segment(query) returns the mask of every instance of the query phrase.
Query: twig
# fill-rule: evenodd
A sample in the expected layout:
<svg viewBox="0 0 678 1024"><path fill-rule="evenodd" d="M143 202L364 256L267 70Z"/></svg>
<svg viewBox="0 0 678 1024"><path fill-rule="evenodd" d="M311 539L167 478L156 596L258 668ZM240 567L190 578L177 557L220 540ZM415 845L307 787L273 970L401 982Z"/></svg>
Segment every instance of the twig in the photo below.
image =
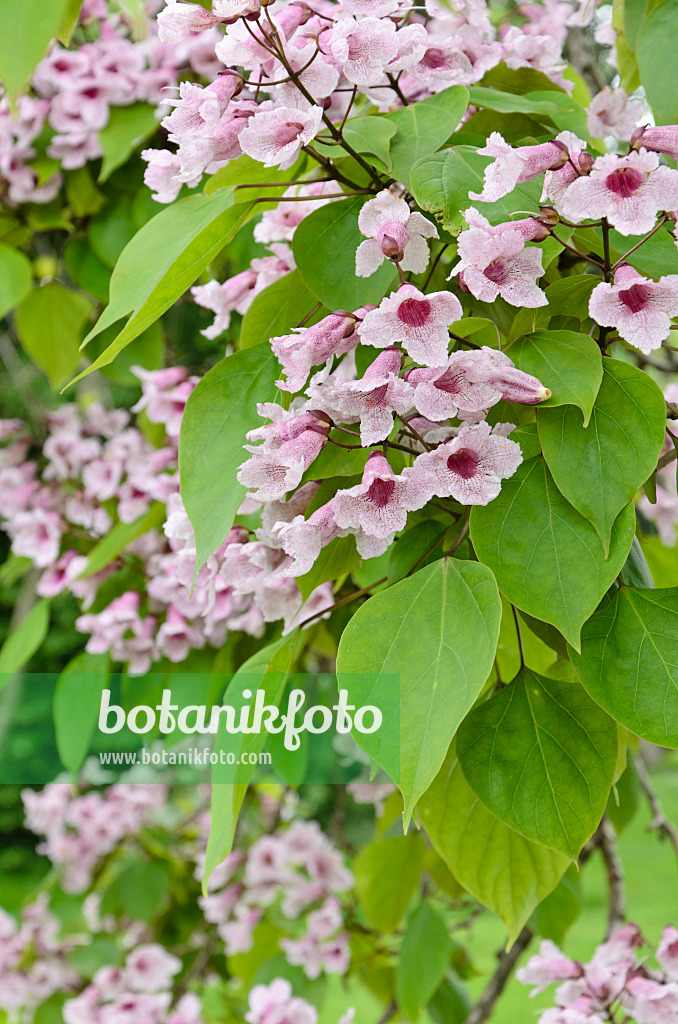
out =
<svg viewBox="0 0 678 1024"><path fill-rule="evenodd" d="M354 592L339 600L329 607L315 613L297 625L299 630L315 619L332 612L336 609L350 603L355 600L368 594L371 590L387 581L388 577L384 577L366 587Z"/></svg>
<svg viewBox="0 0 678 1024"><path fill-rule="evenodd" d="M608 887L608 919L606 939L623 924L625 917L625 890L623 866L617 848L614 829L608 818L604 817L601 822L596 833L606 872Z"/></svg>
<svg viewBox="0 0 678 1024"><path fill-rule="evenodd" d="M519 623L518 615L516 607L512 604L511 606L516 628L519 651L520 656L521 668L525 668L525 661L521 630Z"/></svg>
<svg viewBox="0 0 678 1024"><path fill-rule="evenodd" d="M640 783L653 815L653 819L647 827L647 831L657 831L661 840L668 839L673 847L678 858L678 828L666 815L659 799L653 788L648 775L647 766L641 754L634 760Z"/></svg>
<svg viewBox="0 0 678 1024"><path fill-rule="evenodd" d="M376 1024L387 1024L395 1015L397 1007L394 1000L387 1008L383 1015L379 1019Z"/></svg>
<svg viewBox="0 0 678 1024"><path fill-rule="evenodd" d="M636 250L641 246L667 223L669 218L665 215L652 230L621 257L614 265L611 269L614 271Z"/></svg>
<svg viewBox="0 0 678 1024"><path fill-rule="evenodd" d="M529 945L534 934L530 928L525 926L508 952L502 950L498 956L499 962L495 971L480 998L466 1018L465 1024L482 1024L489 1019L493 1011L495 1004L502 993L521 955Z"/></svg>
<svg viewBox="0 0 678 1024"><path fill-rule="evenodd" d="M602 231L604 254L604 273L605 281L609 281L611 276L612 267L611 266L610 243L609 234L609 222L605 216L602 220Z"/></svg>
<svg viewBox="0 0 678 1024"><path fill-rule="evenodd" d="M557 242L566 249L581 259L587 261L598 268L604 271L604 265L599 261L581 252L556 235L553 229L550 229L550 233Z"/></svg>
<svg viewBox="0 0 678 1024"><path fill-rule="evenodd" d="M657 466L657 470L661 469L668 465L676 459L678 453L675 448L674 448L659 459Z"/></svg>
<svg viewBox="0 0 678 1024"><path fill-rule="evenodd" d="M421 288L422 292L427 288L430 282L440 260L443 254L448 247L450 243L444 243L436 255L434 259L428 274Z"/></svg>
<svg viewBox="0 0 678 1024"><path fill-rule="evenodd" d="M466 517L461 529L455 540L450 548L444 552L444 557L449 557L454 554L454 553L460 545L468 532L470 524L470 511Z"/></svg>
<svg viewBox="0 0 678 1024"><path fill-rule="evenodd" d="M424 553L410 569L407 573L405 578L411 576L435 549L442 539L444 538L447 528L444 529L442 533L438 535L434 541Z"/></svg>

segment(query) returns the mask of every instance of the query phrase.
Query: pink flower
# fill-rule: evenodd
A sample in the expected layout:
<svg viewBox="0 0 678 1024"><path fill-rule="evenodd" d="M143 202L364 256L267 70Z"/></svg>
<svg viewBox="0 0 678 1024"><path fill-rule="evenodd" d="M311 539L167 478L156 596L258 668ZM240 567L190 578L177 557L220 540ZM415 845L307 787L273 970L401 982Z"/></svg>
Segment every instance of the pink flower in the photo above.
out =
<svg viewBox="0 0 678 1024"><path fill-rule="evenodd" d="M434 494L443 497L452 497L464 505L486 505L500 493L502 479L512 476L522 461L522 453L519 445L491 428L486 422L460 428L457 437L432 451L419 455L415 461L414 472L424 471L427 477L434 476Z"/></svg>
<svg viewBox="0 0 678 1024"><path fill-rule="evenodd" d="M558 134L556 140L566 146L569 156L569 160L561 169L546 172L541 202L551 201L560 212L562 212L561 202L569 184L578 178L579 171L575 168L585 171L590 168L593 158L586 150L586 143L578 138L575 134L569 131L565 131Z"/></svg>
<svg viewBox="0 0 678 1024"><path fill-rule="evenodd" d="M161 42L174 45L181 42L193 33L200 32L219 23L220 19L198 4L176 2L176 0L168 0L168 5L157 14L158 36Z"/></svg>
<svg viewBox="0 0 678 1024"><path fill-rule="evenodd" d="M387 438L393 428L393 413L404 414L412 407L412 386L399 378L402 355L400 350L393 346L381 352L367 370L362 378L356 381L340 381L335 384L312 384L308 392L314 402L335 420L346 423L360 422L360 436L362 446L367 447Z"/></svg>
<svg viewBox="0 0 678 1024"><path fill-rule="evenodd" d="M295 488L326 442L328 426L310 413L303 413L287 421L281 420L269 426L251 432L247 437L254 439L265 438L265 442L260 448L245 444L245 449L252 453L252 458L241 465L237 475L238 482L252 491L254 497L262 501L269 501L281 498L289 491Z"/></svg>
<svg viewBox="0 0 678 1024"><path fill-rule="evenodd" d="M305 385L312 366L326 363L332 356L344 354L357 346L360 337L355 333L356 323L356 316L345 311L337 311L327 316L317 324L308 328L298 328L290 335L271 338L271 345L273 352L280 362L287 379L275 381L282 390L293 392L299 391Z"/></svg>
<svg viewBox="0 0 678 1024"><path fill-rule="evenodd" d="M173 978L179 971L182 965L180 960L157 943L150 943L137 947L127 955L125 966L125 980L130 989L136 992L154 993L171 988Z"/></svg>
<svg viewBox="0 0 678 1024"><path fill-rule="evenodd" d="M570 184L561 201L563 214L568 219L578 223L590 218L606 217L611 225L622 235L639 235L650 231L654 227L659 210L678 209L678 172L660 164L655 153L633 151L623 158L610 154L596 158L590 175L577 178Z"/></svg>
<svg viewBox="0 0 678 1024"><path fill-rule="evenodd" d="M69 583L83 572L87 564L87 558L79 555L72 549L67 551L52 565L47 568L36 585L36 593L42 597L53 597L68 589Z"/></svg>
<svg viewBox="0 0 678 1024"><path fill-rule="evenodd" d="M432 492L427 475L406 468L401 475L396 475L386 459L380 452L372 452L367 461L360 484L348 489L338 491L333 501L335 521L341 529L360 530L367 535L391 542L396 532L405 528L407 512L422 508L430 499Z"/></svg>
<svg viewBox="0 0 678 1024"><path fill-rule="evenodd" d="M15 555L29 558L37 568L44 568L55 563L58 557L62 534L65 527L60 517L56 512L41 508L36 508L29 511L20 512L6 525L12 539L12 550Z"/></svg>
<svg viewBox="0 0 678 1024"><path fill-rule="evenodd" d="M399 343L416 362L432 366L440 366L447 360L449 340L448 326L463 316L461 304L455 296L448 292L438 292L425 295L412 285L404 284L398 291L383 299L378 309L369 311L365 316L360 329L361 342L381 349Z"/></svg>
<svg viewBox="0 0 678 1024"><path fill-rule="evenodd" d="M359 21L350 17L336 22L333 28L326 31L320 36L320 42L323 52L332 57L341 68L346 79L353 84L360 86L368 86L381 79L388 64L396 59L398 52L398 42L396 38L396 27L392 21L369 17Z"/></svg>
<svg viewBox="0 0 678 1024"><path fill-rule="evenodd" d="M297 577L308 573L319 556L321 550L342 533L334 518L333 502L331 501L318 509L306 520L302 514L297 516L289 522L277 522L274 528L277 541L286 553L293 559L292 563L283 569L283 575Z"/></svg>
<svg viewBox="0 0 678 1024"><path fill-rule="evenodd" d="M637 149L644 148L649 151L660 152L674 159L678 159L678 126L674 125L654 127L646 125L637 129L633 134L631 141L632 148Z"/></svg>
<svg viewBox="0 0 678 1024"><path fill-rule="evenodd" d="M342 10L347 12L357 18L371 17L376 18L380 18L385 17L409 6L408 2L403 2L403 0L343 0L342 5Z"/></svg>
<svg viewBox="0 0 678 1024"><path fill-rule="evenodd" d="M643 101L639 99L630 99L624 89L605 86L592 100L588 109L587 125L590 135L596 138L604 138L611 136L623 141L629 141L634 134L638 122L643 115L645 108ZM653 148L642 143L647 149Z"/></svg>
<svg viewBox="0 0 678 1024"><path fill-rule="evenodd" d="M535 282L543 274L542 253L538 248L525 249L526 241L543 239L549 232L534 218L493 226L475 208L463 212L470 229L459 234L458 253L461 259L450 276L456 275L477 299L487 302L493 302L499 295L512 305L532 308L548 304L544 293Z"/></svg>
<svg viewBox="0 0 678 1024"><path fill-rule="evenodd" d="M268 985L256 985L249 994L249 1010L244 1019L250 1024L316 1024L318 1015L314 1007L301 998L293 997L290 983L283 979L275 979Z"/></svg>
<svg viewBox="0 0 678 1024"><path fill-rule="evenodd" d="M486 202L494 202L508 194L519 184L529 181L546 171L558 169L567 162L568 156L566 147L561 143L553 141L538 145L514 148L509 145L498 132L492 132L485 147L478 150L480 154L495 157L494 161L485 168L483 189L481 193L469 192L469 198Z"/></svg>
<svg viewBox="0 0 678 1024"><path fill-rule="evenodd" d="M206 337L212 339L217 337L229 328L232 310L244 314L251 304L257 282L257 273L248 268L221 284L215 280L190 288L195 301L199 306L212 310L216 315L214 324L200 332Z"/></svg>
<svg viewBox="0 0 678 1024"><path fill-rule="evenodd" d="M660 347L662 343L670 334L671 318L678 315L678 275L666 275L656 282L644 277L629 265L622 265L615 273L614 284L602 282L591 293L589 304L589 313L596 322L603 326L615 327L622 338L646 353Z"/></svg>
<svg viewBox="0 0 678 1024"><path fill-rule="evenodd" d="M205 644L205 640L200 630L189 625L184 616L171 604L168 609L166 621L160 626L157 634L156 642L159 653L170 661L176 663L183 661L192 649L202 649Z"/></svg>
<svg viewBox="0 0 678 1024"><path fill-rule="evenodd" d="M550 940L543 940L540 945L539 953L531 957L525 967L520 968L516 973L516 977L522 984L537 986L531 991L530 996L534 997L543 991L553 983L581 977L582 973L582 966L566 957L556 945Z"/></svg>
<svg viewBox="0 0 678 1024"><path fill-rule="evenodd" d="M424 271L429 261L429 251L425 238L438 238L438 233L434 225L419 213L412 213L404 200L395 196L387 190L383 190L373 199L367 201L360 211L358 222L361 233L368 238L359 245L356 254L356 275L360 277L370 277L387 258L399 263L402 270L418 274Z"/></svg>
<svg viewBox="0 0 678 1024"><path fill-rule="evenodd" d="M243 152L262 163L267 167L278 166L282 169L291 168L303 146L311 142L321 128L323 112L321 107L313 107L307 110L288 107L279 107L273 110L265 110L255 114L249 122L246 128L240 132L239 143Z"/></svg>
<svg viewBox="0 0 678 1024"><path fill-rule="evenodd" d="M528 405L537 404L549 398L552 392L535 377L517 369L512 361L506 354L484 345L481 349L457 354L471 380L486 382L499 392L503 400Z"/></svg>
<svg viewBox="0 0 678 1024"><path fill-rule="evenodd" d="M675 981L678 980L678 930L674 927L670 926L664 929L660 943L658 947L656 955L657 961L671 979Z"/></svg>
<svg viewBox="0 0 678 1024"><path fill-rule="evenodd" d="M672 1024L678 1017L678 984L673 983L661 984L648 978L638 977L632 977L627 986L628 997L624 999L624 1004L630 1011L638 1024Z"/></svg>
<svg viewBox="0 0 678 1024"><path fill-rule="evenodd" d="M261 7L260 0L213 0L212 8L215 15L222 19L229 21L240 17L251 18L255 18L260 12Z"/></svg>
<svg viewBox="0 0 678 1024"><path fill-rule="evenodd" d="M413 403L418 412L429 420L440 421L457 416L460 409L466 412L480 412L488 409L501 399L501 392L483 380L476 381L468 374L463 353L453 353L445 366L429 368L416 368L407 372L406 381L415 386Z"/></svg>

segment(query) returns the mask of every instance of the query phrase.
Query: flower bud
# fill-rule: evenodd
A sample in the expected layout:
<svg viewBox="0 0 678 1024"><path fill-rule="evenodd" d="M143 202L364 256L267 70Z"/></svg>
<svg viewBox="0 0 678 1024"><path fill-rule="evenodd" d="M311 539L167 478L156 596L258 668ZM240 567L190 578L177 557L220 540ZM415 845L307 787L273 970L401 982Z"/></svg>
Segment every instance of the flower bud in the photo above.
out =
<svg viewBox="0 0 678 1024"><path fill-rule="evenodd" d="M594 159L593 155L585 151L578 156L578 164L580 171L584 174L589 174L594 166Z"/></svg>
<svg viewBox="0 0 678 1024"><path fill-rule="evenodd" d="M556 139L550 140L552 145L557 146L560 150L560 156L556 158L549 168L551 170L557 170L562 168L569 160L569 151L566 145L562 142Z"/></svg>
<svg viewBox="0 0 678 1024"><path fill-rule="evenodd" d="M557 211L553 207L547 206L540 206L540 210L539 221L543 224L550 228L554 227L560 222L560 217Z"/></svg>
<svg viewBox="0 0 678 1024"><path fill-rule="evenodd" d="M386 257L396 262L400 262L403 259L404 253L402 246L396 239L388 235L383 235L381 242L381 250Z"/></svg>

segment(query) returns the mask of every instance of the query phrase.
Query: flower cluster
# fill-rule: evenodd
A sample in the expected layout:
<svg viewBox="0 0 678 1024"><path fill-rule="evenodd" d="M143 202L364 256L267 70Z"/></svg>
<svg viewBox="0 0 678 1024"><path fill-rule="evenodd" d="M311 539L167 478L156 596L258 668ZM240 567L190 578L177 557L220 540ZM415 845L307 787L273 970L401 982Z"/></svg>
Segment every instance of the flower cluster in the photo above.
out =
<svg viewBox="0 0 678 1024"><path fill-rule="evenodd" d="M292 987L286 979L277 978L267 985L256 985L249 994L249 1010L245 1015L245 1020L250 1024L279 1024L283 1021L287 1024L316 1024L319 1016L314 1006L302 998L293 996ZM340 1019L338 1024L353 1024L354 1009L349 1009Z"/></svg>
<svg viewBox="0 0 678 1024"><path fill-rule="evenodd" d="M101 859L115 849L125 837L136 834L153 820L155 812L166 802L166 788L160 784L116 784L101 792L92 790L75 797L69 784L54 784L46 786L42 791L24 790L22 795L25 807L27 828L46 838L38 847L38 852L48 857L54 866L59 868L61 885L67 893L79 893L85 891L91 883L94 870Z"/></svg>
<svg viewBox="0 0 678 1024"><path fill-rule="evenodd" d="M556 993L556 1007L546 1010L540 1017L541 1024L600 1024L617 1018L618 1012L641 1024L667 1024L678 1015L678 929L667 927L655 954L660 970L653 970L646 961L638 959L638 953L645 944L637 926L629 924L620 929L598 948L590 962L585 964L570 960L550 941L542 942L539 954L531 958L517 973L518 979L527 985L534 985L532 996L543 991L552 984L560 983Z"/></svg>
<svg viewBox="0 0 678 1024"><path fill-rule="evenodd" d="M314 822L296 820L290 827L262 837L251 846L245 855L235 852L214 870L209 880L209 894L199 900L207 921L215 925L229 956L252 949L254 930L267 908L278 902L283 916L292 921L315 906L307 916L305 933L298 938L283 938L280 944L290 964L302 967L309 978L316 978L322 973L346 974L350 961L348 939L343 926L343 914L337 895L350 890L353 880L339 852ZM197 877L203 877L199 867Z"/></svg>
<svg viewBox="0 0 678 1024"><path fill-rule="evenodd" d="M0 178L10 204L50 202L57 194L63 180L57 168L42 182L40 167L32 162L46 155L64 170L74 170L103 155L98 133L108 125L112 108L142 102L166 110L168 89L176 89L179 74L187 68L206 75L217 74L220 66L213 51L219 36L209 29L193 36L179 46L169 46L159 40L155 18L145 18L144 38L138 38L140 24L131 25L123 15L112 14L105 3L85 3L80 14L82 38L79 45L63 46L57 43L37 66L30 81L34 95L21 95L16 114L5 97L0 100Z"/></svg>
<svg viewBox="0 0 678 1024"><path fill-rule="evenodd" d="M236 526L200 572L193 588L195 536L178 494L177 449L181 417L195 380L181 366L158 371L136 371L142 380L142 398L133 409L164 428L165 437L158 448L150 443L125 410L107 411L96 403L81 410L74 404L63 405L48 417L48 432L40 460L26 459L31 444L20 421L2 420L0 435L8 444L0 450L0 523L11 539L13 555L29 560L41 573L35 589L42 598L69 592L81 601L83 612L75 626L89 637L86 650L126 664L132 673L144 673L160 658L182 662L192 649L223 645L228 629L261 636L267 622L283 619L287 629L331 604L331 586L321 586L304 602L295 581L282 575L287 554L263 525L256 539L243 526ZM129 525L149 514L148 527L104 568L89 572L88 555L93 542L102 539L117 522ZM312 497L312 487L300 492L276 518L297 514ZM164 534L156 528L166 506ZM137 570L130 580L129 563Z"/></svg>
<svg viewBox="0 0 678 1024"><path fill-rule="evenodd" d="M566 0L545 10L536 4L526 5L524 25L504 26L499 34L492 25L485 0L466 0L452 5L426 0L425 8L394 0L345 0L340 4L300 2L265 4L257 0L214 0L211 12L196 4L170 0L157 16L161 42L180 44L195 34L224 27L215 47L215 56L227 69L208 87L183 82L175 110L163 123L176 150L146 150L147 180L160 202L171 202L184 183L194 188L205 172L212 173L243 153L267 166L291 167L304 148L335 133L333 122L350 114L355 96L362 94L383 111L426 98L454 84L474 84L502 61L512 68L535 67L564 87L562 49L568 24L576 17L576 6Z"/></svg>

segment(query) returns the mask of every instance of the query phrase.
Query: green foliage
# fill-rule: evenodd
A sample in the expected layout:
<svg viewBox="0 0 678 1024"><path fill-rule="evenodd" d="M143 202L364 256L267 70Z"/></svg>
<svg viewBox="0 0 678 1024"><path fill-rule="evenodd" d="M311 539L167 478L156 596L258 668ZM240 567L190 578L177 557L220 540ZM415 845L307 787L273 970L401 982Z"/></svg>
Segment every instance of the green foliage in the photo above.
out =
<svg viewBox="0 0 678 1024"><path fill-rule="evenodd" d="M148 511L132 523L118 523L93 547L89 554L87 565L81 574L83 578L93 575L110 565L127 546L135 539L162 525L166 514L164 505L160 503L154 503Z"/></svg>
<svg viewBox="0 0 678 1024"><path fill-rule="evenodd" d="M26 256L22 253L8 245L0 242L0 318L4 317L8 312L24 300L30 291L33 277L31 265Z"/></svg>
<svg viewBox="0 0 678 1024"><path fill-rule="evenodd" d="M580 874L575 866L571 865L561 879L557 886L539 905L533 914L530 924L541 936L561 946L569 929L579 917L581 911L583 899Z"/></svg>
<svg viewBox="0 0 678 1024"><path fill-rule="evenodd" d="M592 701L580 685L551 680L525 669L508 685L472 711L462 723L457 736L457 754L466 779L488 809L521 835L575 858L597 826L607 803L617 759L617 731L613 720Z"/></svg>
<svg viewBox="0 0 678 1024"><path fill-rule="evenodd" d="M46 374L53 390L57 390L75 370L82 358L79 348L84 326L88 319L93 305L89 298L54 282L50 282L41 287L31 290L18 308L15 321L17 333L23 349Z"/></svg>
<svg viewBox="0 0 678 1024"><path fill-rule="evenodd" d="M383 701L384 719L381 729L371 734L354 733L355 741L395 779L405 798L405 823L409 821L412 809L440 769L453 736L486 682L495 654L501 614L499 594L492 573L477 563L441 559L383 592L375 595L355 614L342 634L337 659L338 683L348 689L355 703L370 704L370 694L389 687L393 674L400 678L400 701Z"/></svg>
<svg viewBox="0 0 678 1024"><path fill-rule="evenodd" d="M196 572L225 539L246 491L235 480L236 470L244 460L243 445L246 433L258 425L255 418L257 401L271 401L274 397L278 365L267 344L230 355L214 366L192 392L182 420L180 443L180 467L182 500L195 529L197 550Z"/></svg>
<svg viewBox="0 0 678 1024"><path fill-rule="evenodd" d="M121 867L103 893L101 901L101 910L103 914L115 913L125 915L133 919L149 923L159 917L169 904L170 877L167 869L161 864L139 860L134 860Z"/></svg>
<svg viewBox="0 0 678 1024"><path fill-rule="evenodd" d="M537 905L554 889L570 863L570 858L552 849L529 841L503 823L488 810L467 783L453 749L451 749L440 772L418 806L418 815L435 848L463 887L472 895L501 918L509 931L509 943L513 942Z"/></svg>
<svg viewBox="0 0 678 1024"><path fill-rule="evenodd" d="M219 755L232 753L237 758L234 766L219 764L214 767L212 778L212 824L207 847L203 877L203 890L206 895L210 876L216 866L222 862L231 850L238 817L253 769L252 765L243 763L243 754L258 753L263 749L267 735L266 731L247 733L227 733L222 724L214 742L214 752ZM249 702L243 691L263 690L266 704L277 706L280 702L298 654L300 640L296 633L277 641L257 652L242 665L227 687L223 702L235 708L237 716L241 707Z"/></svg>
<svg viewBox="0 0 678 1024"><path fill-rule="evenodd" d="M603 361L599 347L590 336L570 331L537 331L518 340L510 348L508 353L518 368L538 378L552 391L551 397L540 405L540 410L567 405L577 406L583 413L585 428L588 424L603 376Z"/></svg>
<svg viewBox="0 0 678 1024"><path fill-rule="evenodd" d="M658 124L675 124L678 120L678 85L673 69L672 43L678 30L678 10L672 0L663 0L663 2L650 4L646 15L638 27L635 42L636 56L642 83Z"/></svg>
<svg viewBox="0 0 678 1024"><path fill-rule="evenodd" d="M319 310L309 318L309 315L317 304L316 296L306 285L299 271L295 270L274 282L257 295L243 319L240 335L240 347L244 349L268 342L271 338L289 333L303 321L309 327L324 315L325 310Z"/></svg>
<svg viewBox="0 0 678 1024"><path fill-rule="evenodd" d="M378 302L389 289L396 287L396 277L393 266L387 261L370 278L356 278L355 273L355 251L363 238L358 227L358 215L364 203L363 197L354 197L328 204L316 210L303 220L294 233L293 248L296 265L305 285L326 308L354 311L367 302Z"/></svg>
<svg viewBox="0 0 678 1024"><path fill-rule="evenodd" d="M439 149L456 128L468 106L468 90L462 86L453 86L425 99L387 115L387 120L396 125L397 133L390 146L391 171L396 180L409 183L413 165L421 158L425 157Z"/></svg>
<svg viewBox="0 0 678 1024"><path fill-rule="evenodd" d="M581 682L594 700L622 725L648 741L664 746L678 747L678 589L649 590L621 585L610 600L600 607L583 628L581 655L573 650L570 655Z"/></svg>
<svg viewBox="0 0 678 1024"><path fill-rule="evenodd" d="M493 571L503 594L520 609L555 626L577 650L581 629L623 566L631 546L635 524L633 505L627 505L613 525L609 554L607 558L595 529L560 493L543 458L538 456L522 464L514 476L504 483L499 497L485 507L474 506L471 516L471 535L478 558Z"/></svg>
<svg viewBox="0 0 678 1024"><path fill-rule="evenodd" d="M608 358L604 360L603 380L597 395L588 427L583 426L578 412L570 407L538 410L537 419L544 457L560 491L595 527L607 556L613 526L616 518L655 468L664 440L666 414L663 394L646 373L624 362Z"/></svg>
<svg viewBox="0 0 678 1024"><path fill-rule="evenodd" d="M0 80L11 99L15 99L26 84L54 36L63 34L66 18L72 14L72 0L29 0L23 0L19 3L0 3Z"/></svg>
<svg viewBox="0 0 678 1024"><path fill-rule="evenodd" d="M124 164L134 151L156 131L158 124L154 107L144 103L136 103L129 106L112 107L107 125L99 133L99 140L103 156L102 164L98 179L99 183L105 182L117 168Z"/></svg>
<svg viewBox="0 0 678 1024"><path fill-rule="evenodd" d="M360 905L370 923L380 931L392 931L397 928L407 909L418 885L424 861L425 845L422 835L415 832L405 836L397 836L373 841L361 850L353 865L356 891Z"/></svg>
<svg viewBox="0 0 678 1024"><path fill-rule="evenodd" d="M26 665L32 656L40 647L46 637L49 624L50 610L50 602L46 598L37 602L17 625L12 628L0 651L0 690L8 683L9 675L16 672Z"/></svg>
<svg viewBox="0 0 678 1024"><path fill-rule="evenodd" d="M62 765L76 777L86 758L98 719L102 689L106 686L108 677L108 656L90 654L83 652L71 660L60 675L55 688L53 703L53 714L57 746Z"/></svg>
<svg viewBox="0 0 678 1024"><path fill-rule="evenodd" d="M407 1020L416 1021L422 1008L433 995L444 978L450 959L452 944L445 922L427 901L423 901L410 917L404 935L396 975L396 995L399 1008Z"/></svg>

